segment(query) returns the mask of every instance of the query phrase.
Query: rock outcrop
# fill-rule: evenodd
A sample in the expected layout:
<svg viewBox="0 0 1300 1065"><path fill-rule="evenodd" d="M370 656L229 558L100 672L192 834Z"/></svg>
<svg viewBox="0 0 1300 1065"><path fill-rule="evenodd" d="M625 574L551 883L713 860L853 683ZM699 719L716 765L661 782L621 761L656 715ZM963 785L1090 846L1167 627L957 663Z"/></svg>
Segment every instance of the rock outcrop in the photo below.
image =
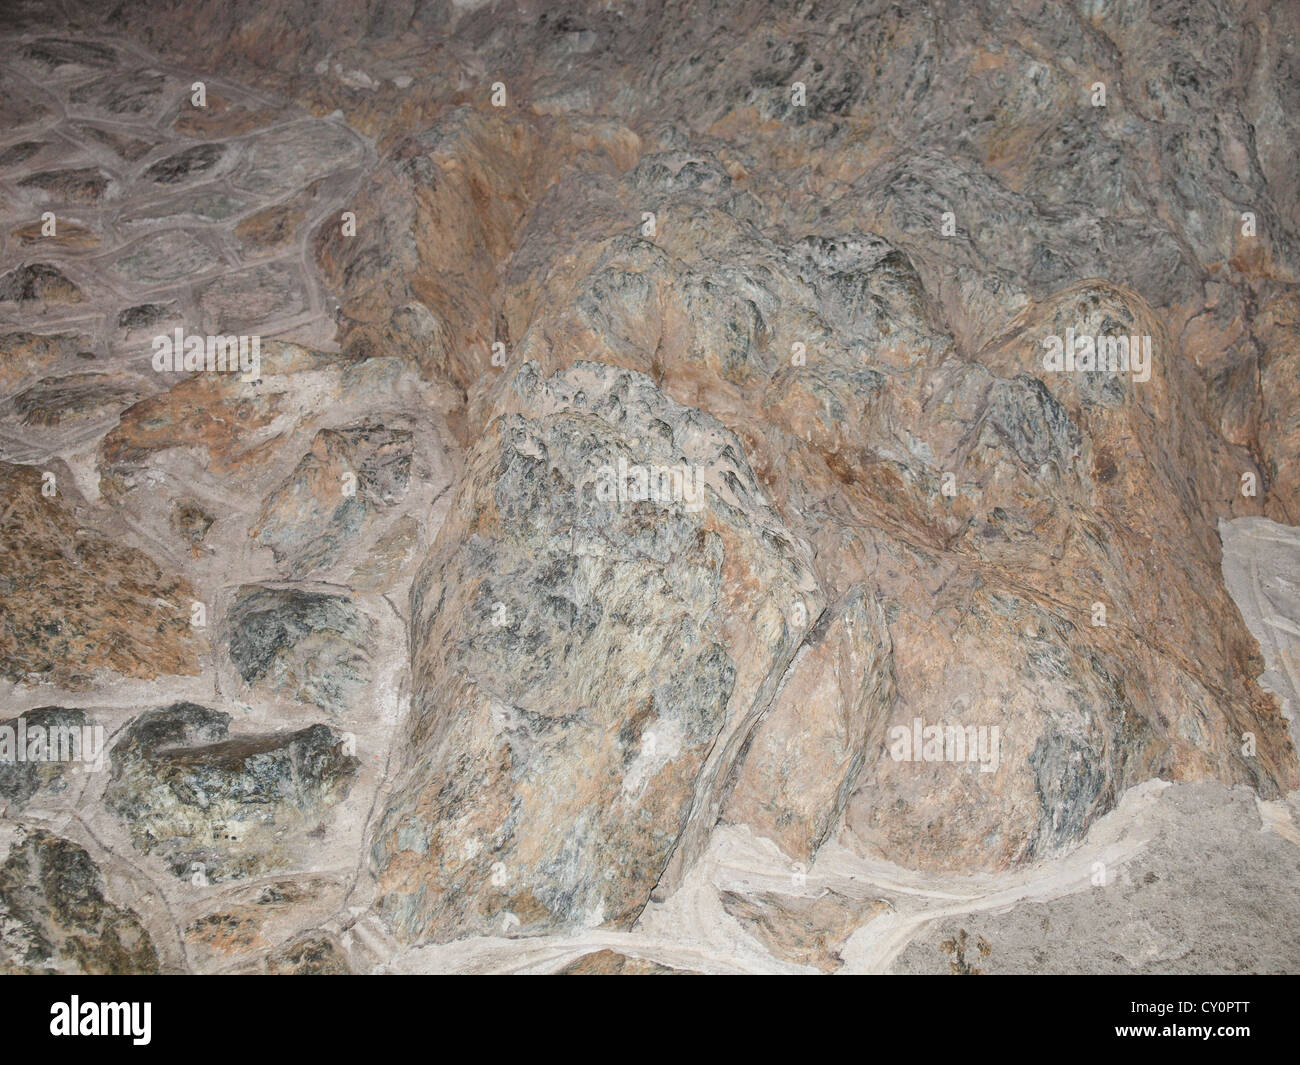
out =
<svg viewBox="0 0 1300 1065"><path fill-rule="evenodd" d="M1295 5L896 3L862 0L607 3L131 0L110 6L31 0L0 31L0 741L29 727L104 731L103 765L0 759L0 965L17 971L334 973L439 969L605 973L1031 970L1058 967L1084 928L1103 927L1083 970L1300 969L1291 940L1266 945L1243 923L1189 954L1169 939L1203 940L1202 882L1174 875L1211 831L1240 836L1221 861L1252 866L1233 897L1289 920L1297 790L1295 561L1300 504L1300 205ZM1041 919L1065 931L1034 954L1027 929ZM1125 906L1160 914L1125 933Z"/></svg>
<svg viewBox="0 0 1300 1065"><path fill-rule="evenodd" d="M376 846L386 913L411 935L445 938L493 931L512 912L525 932L595 926L630 927L675 854L694 856L720 812L749 733L767 710L798 643L821 607L809 562L763 498L738 440L712 418L669 401L645 375L582 362L547 380L529 363L518 373L510 400L518 411L495 420L468 460L465 480L413 589L414 703L404 764Z"/></svg>

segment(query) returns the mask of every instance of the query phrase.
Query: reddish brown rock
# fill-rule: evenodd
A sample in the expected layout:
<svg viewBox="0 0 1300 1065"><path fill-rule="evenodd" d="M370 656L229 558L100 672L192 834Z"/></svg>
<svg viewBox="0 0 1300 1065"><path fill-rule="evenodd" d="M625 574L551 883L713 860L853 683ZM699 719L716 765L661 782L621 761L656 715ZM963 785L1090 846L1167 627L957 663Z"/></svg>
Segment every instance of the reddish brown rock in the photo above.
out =
<svg viewBox="0 0 1300 1065"><path fill-rule="evenodd" d="M92 686L101 672L141 678L198 673L198 656L203 644L190 626L190 605L196 594L187 581L165 573L142 551L87 528L79 516L70 475L64 474L53 482L57 494L51 499L42 494L42 485L52 483L38 469L0 463L0 531L4 593L0 598L0 671L5 677L28 684L47 683L80 690ZM23 588L40 588L40 597L26 598L19 593Z"/></svg>

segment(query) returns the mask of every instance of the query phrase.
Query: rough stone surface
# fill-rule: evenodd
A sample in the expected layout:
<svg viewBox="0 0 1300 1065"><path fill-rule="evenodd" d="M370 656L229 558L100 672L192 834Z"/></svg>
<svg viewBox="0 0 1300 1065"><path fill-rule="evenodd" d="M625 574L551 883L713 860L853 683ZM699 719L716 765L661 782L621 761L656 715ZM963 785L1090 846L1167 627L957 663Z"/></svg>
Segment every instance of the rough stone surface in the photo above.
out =
<svg viewBox="0 0 1300 1065"><path fill-rule="evenodd" d="M21 717L0 721L0 799L20 810L40 791L57 793L68 789L67 773L82 767L70 764L72 754L77 754L79 762L87 759L90 751L81 752L87 721L84 711L74 708L44 707L25 712ZM52 748L56 753L56 761L45 757ZM57 755L66 753L67 760L57 760ZM103 753L98 747L95 752L97 761Z"/></svg>
<svg viewBox="0 0 1300 1065"><path fill-rule="evenodd" d="M227 617L229 655L244 683L277 691L288 697L335 713L348 706L371 681L368 647L373 637L373 624L344 597L249 586L240 589Z"/></svg>
<svg viewBox="0 0 1300 1065"><path fill-rule="evenodd" d="M184 579L166 574L144 552L81 525L77 500L42 495L41 486L49 483L36 468L0 463L0 496L8 501L0 522L0 588L0 671L9 679L57 684L70 689L86 689L101 669L135 677L196 673L199 638L190 625L188 607L194 592ZM54 474L55 491L75 491L70 473ZM21 594L25 588L40 589L39 599Z"/></svg>
<svg viewBox="0 0 1300 1065"><path fill-rule="evenodd" d="M514 385L520 412L499 418L468 460L467 479L439 534L435 550L415 581L412 632L416 685L412 742L375 847L386 913L409 934L444 939L497 927L512 912L527 931L632 924L676 850L695 847L716 819L747 734L764 710L802 632L787 623L801 597L815 597L809 564L761 496L736 439L713 419L669 401L642 375L597 364L580 364L547 381L525 364ZM608 494L620 463L644 470L683 467L675 497L621 500Z"/></svg>
<svg viewBox="0 0 1300 1065"><path fill-rule="evenodd" d="M859 787L865 762L876 754L875 742L894 696L889 666L889 635L882 610L865 589L858 586L839 603L824 612L799 649L773 705L753 735L734 794L725 811L726 819L745 824L778 842L786 853L807 863L838 824L850 795Z"/></svg>
<svg viewBox="0 0 1300 1065"><path fill-rule="evenodd" d="M1295 4L1227 1L1036 4L730 0L400 3L290 0L23 0L0 31L0 721L104 727L111 766L0 762L0 966L22 971L675 973L1300 971L1294 928L1300 677L1300 186ZM188 338L202 354L160 370L155 354ZM1092 371L1049 362L1067 339ZM255 363L221 370L214 356L240 346Z"/></svg>
<svg viewBox="0 0 1300 1065"><path fill-rule="evenodd" d="M141 715L112 749L112 780L105 795L108 807L126 822L133 845L146 855L157 851L173 873L216 882L285 867L290 835L313 829L329 808L347 795L357 771L357 759L344 753L342 736L320 724L292 733L229 737L229 715L185 703Z"/></svg>
<svg viewBox="0 0 1300 1065"><path fill-rule="evenodd" d="M11 846L0 872L0 970L10 974L140 975L159 972L156 950L135 912L106 899L103 878L85 850L74 843L39 828Z"/></svg>
<svg viewBox="0 0 1300 1065"><path fill-rule="evenodd" d="M1020 904L1003 913L973 914L934 922L897 958L894 973L950 973L961 968L950 942L963 936L986 943L987 953L970 946L965 960L987 974L1025 972L1103 974L1293 973L1300 944L1296 931L1300 897L1295 881L1296 829L1287 821L1292 839L1268 830L1252 796L1240 789L1229 792L1210 784L1184 789L1161 804L1151 826L1157 834L1142 854L1101 884L1056 900ZM1259 908L1262 898L1268 898L1269 920L1262 923ZM1231 839L1232 847L1214 846L1214 841Z"/></svg>

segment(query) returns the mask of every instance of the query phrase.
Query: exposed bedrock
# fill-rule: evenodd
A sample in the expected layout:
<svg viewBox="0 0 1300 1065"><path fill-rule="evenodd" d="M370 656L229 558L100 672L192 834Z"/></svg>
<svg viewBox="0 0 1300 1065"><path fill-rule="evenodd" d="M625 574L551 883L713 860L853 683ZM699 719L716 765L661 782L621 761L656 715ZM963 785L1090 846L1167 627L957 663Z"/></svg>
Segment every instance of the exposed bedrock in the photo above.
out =
<svg viewBox="0 0 1300 1065"><path fill-rule="evenodd" d="M1242 242L1230 203L1274 203L1262 165L1157 132L1154 114L1193 106L1151 81L1133 105L1133 134L1169 167L1153 177L1117 152L1130 130L1094 120L1050 64L1039 97L978 134L969 152L941 148L964 120L930 95L927 128L908 120L907 100L934 92L902 76L848 77L850 48L834 46L825 71L758 21L738 28L739 44L688 80L679 61L655 73L687 114L678 122L639 117L622 136L606 109L582 116L533 99L531 114L465 104L390 149L375 200L393 203L372 243L320 245L354 335L409 352L421 369L464 390L464 439L472 445L453 512L413 590L413 750L376 850L390 912L410 935L627 924L654 887L668 893L718 817L774 839L794 862L809 861L827 839L922 869L994 870L1062 853L1077 844L1127 787L1154 777L1250 784L1265 798L1297 785L1295 756L1276 702L1253 679L1263 670L1258 651L1222 584L1217 520L1295 504L1285 366L1295 329L1286 296L1295 270L1287 208L1270 206L1268 253ZM733 450L811 574L817 602L803 635L750 630L744 646L762 708L747 715L751 690L735 682L725 721L738 735L646 801L670 802L655 840L614 839L592 819L592 760L550 716L605 714L603 729L639 728L635 711L586 707L571 685L537 673L540 649L609 647L548 589L513 581L508 593L487 576L517 570L496 554L512 539L544 529L564 546L524 554L554 560L566 580L588 550L574 529L579 471L545 438L530 445L527 490L513 486L501 441L539 415L530 397L594 363L633 371L649 404L709 414L734 436ZM1129 372L1055 372L1043 361L1053 338L1124 338ZM1030 62L1008 44L997 64L974 71L979 48L946 52L945 64L981 92L1006 93L1011 63ZM622 691L641 677L634 636L599 655L597 690ZM545 689L550 740L524 758L509 737L542 722L508 716ZM1208 222L1188 201L1188 169L1211 171L1224 198L1223 219ZM889 114L898 143L846 137L860 116ZM777 88L804 77L820 86L819 105L799 113ZM657 632L675 615L647 599L635 632ZM504 648L519 619L542 616L516 659ZM578 130L601 146L595 157L554 151ZM1084 136L1094 145L1084 167L1052 167ZM606 611L636 585L621 575L594 602ZM531 838L534 801L565 827ZM1007 156L1036 140L1041 162L1016 172ZM911 64L932 47L906 14ZM846 36L878 33L881 14L840 25ZM754 54L785 57L762 79L744 64ZM1105 207L1092 223L1064 205L1082 197ZM939 218L946 207L959 219L957 239L943 240ZM503 604L510 624L484 630L490 605ZM495 598L466 606L478 573ZM682 648L672 677L691 678L697 667ZM605 446L639 447L620 423ZM1262 496L1243 495L1243 472L1268 485ZM1167 215L1146 211L1149 195L1170 196ZM491 510L490 548L473 536ZM504 644L476 662L464 647Z"/></svg>
<svg viewBox="0 0 1300 1065"><path fill-rule="evenodd" d="M388 915L409 934L445 938L498 931L511 913L526 932L595 925L630 926L674 857L698 852L719 813L750 731L768 709L796 647L824 606L804 545L794 541L763 497L738 440L713 418L669 400L643 375L601 364L580 363L546 380L528 363L517 374L509 397L515 409L494 421L469 458L467 476L413 589L414 700L402 771L375 847Z"/></svg>
<svg viewBox="0 0 1300 1065"><path fill-rule="evenodd" d="M0 60L0 683L34 722L111 724L109 780L46 766L0 772L4 820L44 826L73 810L103 843L105 876L137 865L177 894L177 936L154 935L163 964L332 972L414 963L491 964L616 971L889 965L885 947L918 913L882 887L896 872L943 893L1018 878L1074 893L1073 866L1161 780L1260 806L1270 877L1294 847L1295 534L1300 517L1299 7L1285 3L669 0L168 0L102 5L15 3ZM26 900L9 966L76 968L31 883L71 853L31 833L0 858L8 898ZM155 366L148 349L181 331L226 351L257 335L257 367ZM121 950L82 967L152 967L154 948L123 933ZM129 910L91 914L127 929Z"/></svg>

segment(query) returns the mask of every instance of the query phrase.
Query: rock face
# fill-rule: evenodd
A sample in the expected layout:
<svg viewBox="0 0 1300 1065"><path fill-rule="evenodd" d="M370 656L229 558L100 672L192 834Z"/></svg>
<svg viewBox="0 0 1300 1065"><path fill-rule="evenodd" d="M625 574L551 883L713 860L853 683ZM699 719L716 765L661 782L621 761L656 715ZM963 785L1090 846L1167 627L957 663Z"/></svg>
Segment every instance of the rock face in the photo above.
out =
<svg viewBox="0 0 1300 1065"><path fill-rule="evenodd" d="M1147 827L1155 836L1142 855L1106 885L1095 885L1062 899L1028 902L997 915L980 913L935 922L902 953L892 970L899 973L945 973L961 971L962 963L989 975L1034 970L1057 973L1111 974L1293 972L1298 949L1294 920L1281 920L1267 937L1241 925L1253 923L1254 900L1268 894L1273 913L1296 913L1300 906L1292 869L1296 842L1271 830L1245 789L1229 792L1215 784L1190 785L1163 802ZM1225 855L1206 842L1229 836L1242 842ZM1217 901L1208 908L1191 901L1208 895Z"/></svg>
<svg viewBox="0 0 1300 1065"><path fill-rule="evenodd" d="M1300 186L1295 4L894 4L878 0L427 3L171 0L98 5L31 0L0 31L0 729L106 726L109 768L0 760L0 958L21 971L482 971L617 972L1042 971L1098 928L1084 970L1300 969L1294 942L1206 924L1206 879L1175 874L1218 831L1223 866L1250 865L1232 898L1280 923L1292 917L1296 830L1300 479ZM1092 861L1137 875L1090 878ZM1062 933L1029 947L1040 919Z"/></svg>
<svg viewBox="0 0 1300 1065"><path fill-rule="evenodd" d="M135 912L112 903L105 896L104 879L85 851L75 843L38 829L11 847L0 869L0 915L4 929L0 934L0 970L10 974L47 974L130 975L158 973L159 963L155 948Z"/></svg>
<svg viewBox="0 0 1300 1065"><path fill-rule="evenodd" d="M0 800L21 810L41 791L58 793L68 788L67 772L81 767L70 764L75 753L77 762L102 764L103 754L102 737L87 731L87 716L80 708L44 707L25 712L21 717L0 721ZM57 753L67 752L64 760L47 758L52 746ZM22 747L22 761L18 756Z"/></svg>
<svg viewBox="0 0 1300 1065"><path fill-rule="evenodd" d="M4 596L0 600L0 670L12 680L46 680L75 690L91 686L98 670L151 678L161 673L197 673L198 642L187 615L194 589L183 579L160 571L160 567L141 550L80 526L73 477L64 471L44 471L0 462L0 494L9 501L1 518ZM22 595L22 589L40 589L40 600ZM58 497L59 472L63 472L64 497ZM52 494L43 494L42 485L54 487Z"/></svg>
<svg viewBox="0 0 1300 1065"><path fill-rule="evenodd" d="M196 874L203 880L222 880L255 874L284 865L280 851L289 844L289 834L310 828L349 791L358 766L357 759L343 752L343 738L323 724L289 734L228 737L229 715L188 703L142 714L113 747L111 780L106 793L107 806L127 824L133 846L147 854L158 850L176 876Z"/></svg>
<svg viewBox="0 0 1300 1065"><path fill-rule="evenodd" d="M371 680L367 649L374 625L343 597L257 587L239 588L238 598L228 615L230 657L242 680L256 688L279 692L286 697L331 712L343 711Z"/></svg>
<svg viewBox="0 0 1300 1065"><path fill-rule="evenodd" d="M894 699L888 627L881 606L859 585L821 615L803 641L766 716L752 735L735 791L724 812L728 820L750 825L755 831L776 841L787 854L808 863L837 826L850 796L859 789L866 760L875 758L877 740Z"/></svg>
<svg viewBox="0 0 1300 1065"><path fill-rule="evenodd" d="M713 419L667 400L644 375L583 362L545 381L529 363L517 374L511 399L519 411L496 420L467 462L466 481L413 588L414 701L406 766L376 843L386 914L409 934L443 939L494 930L512 912L526 931L632 924L674 853L697 848L718 814L747 735L768 704L811 615L821 610L808 562L763 499L737 439Z"/></svg>
<svg viewBox="0 0 1300 1065"><path fill-rule="evenodd" d="M377 511L389 508L404 496L409 483L413 449L411 431L377 425L364 425L338 430L321 430L289 481L267 500L253 532L257 540L271 548L278 562L292 575L302 576L335 562L346 545L377 522Z"/></svg>

